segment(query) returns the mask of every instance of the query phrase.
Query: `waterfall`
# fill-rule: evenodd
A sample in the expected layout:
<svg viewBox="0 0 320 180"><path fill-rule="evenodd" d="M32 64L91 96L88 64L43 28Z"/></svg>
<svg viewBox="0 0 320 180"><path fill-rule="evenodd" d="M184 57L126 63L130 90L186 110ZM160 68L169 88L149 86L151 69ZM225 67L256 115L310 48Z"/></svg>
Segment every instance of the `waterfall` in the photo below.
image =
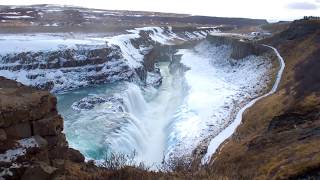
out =
<svg viewBox="0 0 320 180"><path fill-rule="evenodd" d="M127 112L137 117L139 117L143 116L144 111L147 109L147 104L143 96L141 89L136 84L132 83L127 83L128 88L125 92L121 94L122 99L123 97L125 107L126 107Z"/></svg>
<svg viewBox="0 0 320 180"><path fill-rule="evenodd" d="M70 146L79 150L89 159L103 160L109 152L130 154L134 151L141 155L146 146L146 140L147 134L145 125L143 120L144 114L148 107L141 90L140 87L132 83L119 83L114 85L87 88L77 92L71 92L60 95L60 99L64 100L59 102L59 110L66 120L65 123L65 132L70 143ZM70 102L80 101L84 99L84 95L86 97L94 96L106 101L97 102L92 109L82 109L78 112L71 108ZM114 107L122 106L119 108L114 108ZM113 101L108 101L110 99Z"/></svg>
<svg viewBox="0 0 320 180"><path fill-rule="evenodd" d="M143 162L148 166L161 164L163 159L168 160L173 157L191 156L194 149L208 138L216 136L233 121L232 112L236 111L237 103L243 102L257 95L256 91L263 89L268 78L265 74L271 66L268 60L253 56L249 56L233 65L229 63L220 63L226 61L230 54L227 48L212 47L209 43L202 43L196 46L195 50L181 49L174 55L181 57L181 61L175 63L164 62L158 63L162 77L162 85L155 89L148 87L141 87L133 82L127 82L117 83L99 88L95 87L85 89L81 97L71 97L81 95L72 92L66 93L59 103L75 102L92 94L103 98L91 98L91 103L99 102L93 108L76 113L68 105L60 106L59 112L65 117L65 131L71 147L80 150L88 159L101 160L110 152L129 154L136 152L136 163Z"/></svg>

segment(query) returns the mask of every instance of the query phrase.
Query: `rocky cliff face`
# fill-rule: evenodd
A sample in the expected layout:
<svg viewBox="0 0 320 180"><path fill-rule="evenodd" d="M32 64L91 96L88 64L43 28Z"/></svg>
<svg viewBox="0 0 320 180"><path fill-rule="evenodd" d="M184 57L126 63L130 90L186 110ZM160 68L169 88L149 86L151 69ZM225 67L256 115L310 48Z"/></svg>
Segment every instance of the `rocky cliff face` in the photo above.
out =
<svg viewBox="0 0 320 180"><path fill-rule="evenodd" d="M45 91L40 91L24 86L19 83L0 77L0 153L0 178L11 179L46 179L58 171L59 167L64 165L65 161L75 162L79 163L84 162L84 157L76 150L69 148L63 130L63 120L57 112L56 105L56 98L52 95Z"/></svg>
<svg viewBox="0 0 320 180"><path fill-rule="evenodd" d="M0 54L0 75L39 89L45 89L54 92L59 92L92 85L120 81L140 81L141 84L148 84L158 86L161 84L161 75L155 64L157 60L166 57L166 53L170 50L170 46L178 42L183 43L187 41L196 41L205 38L207 34L214 30L214 28L178 30L173 31L167 27L162 28L158 27L149 27L130 30L128 34L111 37L89 37L73 38L65 40L67 35L60 36L55 34L49 35L10 36L6 37L7 39L0 42L1 49ZM20 40L25 38L28 40ZM18 49L13 47L19 47Z"/></svg>
<svg viewBox="0 0 320 180"><path fill-rule="evenodd" d="M271 48L268 48L259 44L248 42L242 41L232 37L221 36L217 35L209 35L207 38L208 41L218 46L221 45L230 45L232 49L232 54L231 52L230 58L235 59L241 59L246 57L250 55L253 55L258 56L264 54L262 53L271 52L270 49Z"/></svg>
<svg viewBox="0 0 320 180"><path fill-rule="evenodd" d="M6 54L0 56L1 62L0 70L3 75L8 75L10 78L10 72L19 76L15 77L23 83L34 86L39 89L43 89L55 91L61 91L88 85L111 82L118 80L130 80L134 75L134 69L132 69L124 62L118 59L122 59L121 51L116 47L93 46L95 47L80 47L73 49L69 49L69 48L51 51L42 51L34 52L32 51Z"/></svg>

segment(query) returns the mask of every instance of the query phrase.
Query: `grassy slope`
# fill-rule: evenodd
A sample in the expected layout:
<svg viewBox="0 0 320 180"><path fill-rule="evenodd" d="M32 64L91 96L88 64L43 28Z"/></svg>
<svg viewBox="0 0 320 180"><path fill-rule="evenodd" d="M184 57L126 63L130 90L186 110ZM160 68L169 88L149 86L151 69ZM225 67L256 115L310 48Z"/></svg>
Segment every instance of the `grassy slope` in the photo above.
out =
<svg viewBox="0 0 320 180"><path fill-rule="evenodd" d="M303 174L308 174L315 171L320 168L320 120L319 116L320 108L320 73L318 72L320 68L320 25L319 21L299 21L293 23L288 30L281 33L264 42L272 45L279 49L280 53L285 60L286 66L279 89L275 94L262 100L257 103L245 113L243 120L243 124L238 128L236 133L224 147L216 157L215 161L211 163L208 172L212 178L247 179L257 178L258 179L269 179L288 178Z"/></svg>

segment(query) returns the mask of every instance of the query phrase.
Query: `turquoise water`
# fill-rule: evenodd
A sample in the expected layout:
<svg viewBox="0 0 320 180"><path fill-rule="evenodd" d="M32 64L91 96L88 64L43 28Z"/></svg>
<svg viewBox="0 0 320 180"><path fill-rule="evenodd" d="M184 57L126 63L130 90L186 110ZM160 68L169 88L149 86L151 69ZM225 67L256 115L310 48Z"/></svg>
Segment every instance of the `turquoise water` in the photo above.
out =
<svg viewBox="0 0 320 180"><path fill-rule="evenodd" d="M160 64L161 73L163 77L163 84L157 89L150 87L140 87L133 83L123 82L80 89L58 95L58 109L65 120L65 126L64 131L71 147L79 150L85 155L87 159L103 160L109 152L131 154L134 150L137 154L136 160L144 162L148 164L157 164L162 162L167 145L167 139L168 134L167 127L172 119L174 113L183 100L183 93L182 79L178 76L169 74L168 62L164 62ZM115 96L123 98L125 112L110 112L108 109L110 104L103 103L96 106L90 110L77 111L71 108L72 104L88 96Z"/></svg>

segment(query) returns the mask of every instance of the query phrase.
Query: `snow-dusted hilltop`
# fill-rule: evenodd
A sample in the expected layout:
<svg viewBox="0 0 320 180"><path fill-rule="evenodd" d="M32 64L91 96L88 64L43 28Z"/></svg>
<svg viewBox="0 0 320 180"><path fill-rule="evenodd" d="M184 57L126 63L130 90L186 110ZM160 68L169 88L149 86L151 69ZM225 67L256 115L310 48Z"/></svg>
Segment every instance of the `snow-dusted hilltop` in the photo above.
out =
<svg viewBox="0 0 320 180"><path fill-rule="evenodd" d="M186 14L163 13L155 12L124 11L110 10L92 9L70 6L48 5L20 6L0 6L0 33L5 32L9 33L16 32L71 32L109 32L116 33L123 32L128 29L139 27L153 26L200 27L209 27L222 25L226 27L233 28L256 25L267 24L266 20L255 19L233 18L210 17L204 16L194 16Z"/></svg>

